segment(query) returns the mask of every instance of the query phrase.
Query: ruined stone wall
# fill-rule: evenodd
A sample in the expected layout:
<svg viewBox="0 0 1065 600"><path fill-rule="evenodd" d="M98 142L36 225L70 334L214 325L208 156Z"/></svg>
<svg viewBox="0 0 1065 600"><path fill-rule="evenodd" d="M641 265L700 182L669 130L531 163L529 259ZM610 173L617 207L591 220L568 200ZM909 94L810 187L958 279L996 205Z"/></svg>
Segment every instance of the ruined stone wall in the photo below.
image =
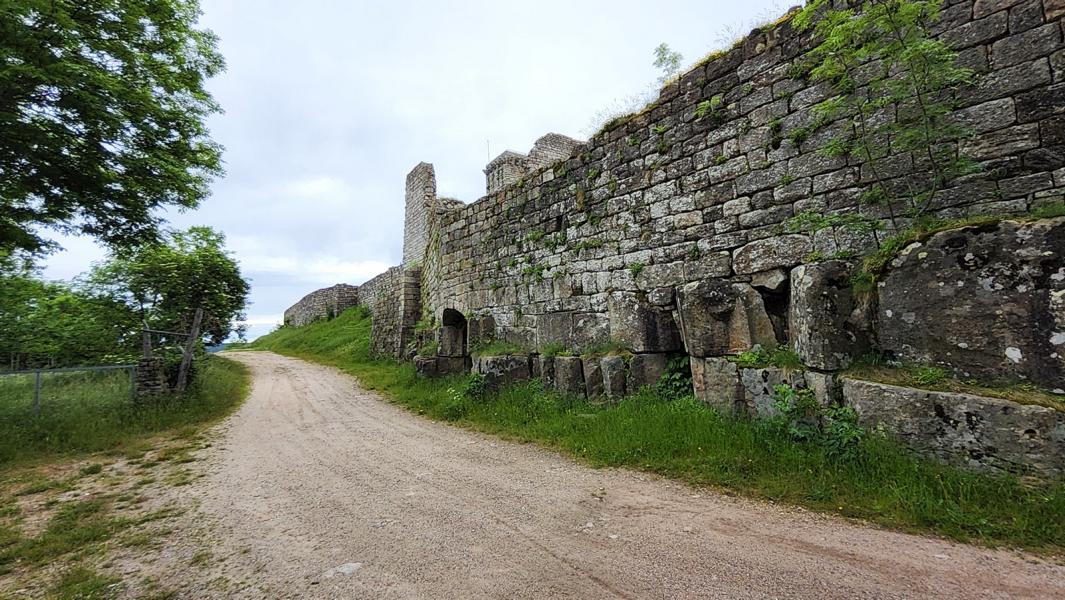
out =
<svg viewBox="0 0 1065 600"><path fill-rule="evenodd" d="M343 284L338 284L331 287L313 291L284 312L284 323L293 326L302 326L321 319L331 319L345 310L359 303L359 287Z"/></svg>
<svg viewBox="0 0 1065 600"><path fill-rule="evenodd" d="M369 309L373 317L371 337L371 354L375 356L394 356L400 340L401 323L398 299L402 267L393 267L363 284L360 288L361 304Z"/></svg>
<svg viewBox="0 0 1065 600"><path fill-rule="evenodd" d="M433 166L424 162L419 164L407 175L405 190L405 213L403 239L403 265L408 267L416 265L422 260L428 240L429 216L436 197L436 181Z"/></svg>
<svg viewBox="0 0 1065 600"><path fill-rule="evenodd" d="M625 334L624 309L613 315L612 303L672 306L672 288L712 278L742 283L786 273L814 250L829 255L842 248L866 249L873 241L826 229L814 236L781 233L783 221L803 211L851 212L873 179L869 166L847 157L828 157L819 151L842 130L842 122L806 132L814 118L811 107L831 94L829 87L793 77L795 60L811 47L810 35L797 33L787 20L765 31L756 31L739 46L698 66L661 91L660 100L644 112L601 133L565 161L526 175L522 181L465 207L442 215L440 295L461 310L491 313L504 337L533 349L564 337L569 344L583 348ZM958 116L975 135L964 143L964 152L980 162L984 170L937 194L934 207L937 216L1022 212L1065 196L1065 56L1062 49L1061 2L964 0L948 3L939 26L943 38L960 52L959 62L977 72L976 83L957 92ZM878 169L899 186L928 172L920 157L903 154L879 162ZM884 221L884 235L893 234L886 207L867 210ZM698 104L720 97L717 109L697 117Z"/></svg>

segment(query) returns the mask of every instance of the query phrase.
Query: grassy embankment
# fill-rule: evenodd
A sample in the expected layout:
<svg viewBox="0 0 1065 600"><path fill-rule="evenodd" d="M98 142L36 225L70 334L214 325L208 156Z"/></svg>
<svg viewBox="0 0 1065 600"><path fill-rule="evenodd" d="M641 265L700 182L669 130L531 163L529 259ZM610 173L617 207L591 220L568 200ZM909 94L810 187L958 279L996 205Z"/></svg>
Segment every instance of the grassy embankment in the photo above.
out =
<svg viewBox="0 0 1065 600"><path fill-rule="evenodd" d="M170 597L160 583L143 578L128 583L108 568L115 553L145 554L163 547L170 528L167 522L179 516L183 509L158 504L165 496L157 493L160 488L186 485L197 475L189 468L196 451L210 444L201 435L206 428L235 409L248 391L249 376L245 367L233 361L210 356L200 367L200 374L192 390L183 398L166 398L136 406L130 399L129 380L125 373L49 375L42 387L42 409L39 418L31 414L32 382L31 378L0 378L0 599L18 589L46 590L47 598L78 598L84 600L113 597L122 586L134 585L139 597Z"/></svg>
<svg viewBox="0 0 1065 600"><path fill-rule="evenodd" d="M334 320L297 329L285 328L259 339L251 346L335 366L359 378L364 386L381 391L393 401L421 414L519 440L541 443L597 466L622 466L654 472L695 484L867 520L890 527L993 545L1008 545L1057 554L1065 552L1065 483L1027 485L1012 477L982 476L918 459L883 438L872 434L845 458L835 455L824 444L797 442L778 425L728 418L689 398L667 402L648 390L614 405L598 405L545 392L534 382L474 400L461 395L469 377L455 376L434 382L418 379L410 365L371 359L368 353L371 319L362 308L353 308Z"/></svg>

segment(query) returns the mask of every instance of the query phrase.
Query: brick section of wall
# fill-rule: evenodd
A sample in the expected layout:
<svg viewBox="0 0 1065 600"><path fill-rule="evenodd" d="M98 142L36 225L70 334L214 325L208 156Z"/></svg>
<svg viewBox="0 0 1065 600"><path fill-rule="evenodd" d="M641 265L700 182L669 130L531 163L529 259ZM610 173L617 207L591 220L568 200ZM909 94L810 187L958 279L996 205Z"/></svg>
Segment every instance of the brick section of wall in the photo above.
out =
<svg viewBox="0 0 1065 600"><path fill-rule="evenodd" d="M436 197L436 181L433 166L424 162L419 164L407 175L405 190L405 208L403 258L402 264L409 267L419 264L423 258L428 238L428 222Z"/></svg>
<svg viewBox="0 0 1065 600"><path fill-rule="evenodd" d="M294 305L285 311L284 316L285 324L299 327L321 319L329 319L333 318L345 310L359 303L359 287L343 284L338 284L331 287L317 290L307 295Z"/></svg>
<svg viewBox="0 0 1065 600"><path fill-rule="evenodd" d="M440 214L440 261L426 294L462 311L490 312L506 337L534 348L547 339L563 319L590 344L610 338L610 294L625 292L641 294L713 277L746 282L758 273L798 265L808 253L868 248L874 240L827 229L813 236L782 234L782 222L803 211L851 212L873 179L869 166L849 157L825 157L819 150L840 133L842 122L800 134L815 119L810 107L832 94L827 86L792 78L794 61L811 47L810 35L797 33L787 21L757 32L731 50L696 67L662 90L655 106L599 135L566 161L525 174L521 182L471 204ZM1065 198L1065 65L1060 2L1006 2L959 0L945 6L940 27L942 37L961 52L959 62L976 70L976 84L957 93L958 115L976 135L963 143L965 151L983 165L983 171L937 193L933 212L940 217L987 213L1018 213ZM878 170L899 186L928 173L920 157L897 155L881 162ZM696 117L697 106L718 96L723 100L718 110ZM886 235L893 233L885 206L865 211L884 221Z"/></svg>

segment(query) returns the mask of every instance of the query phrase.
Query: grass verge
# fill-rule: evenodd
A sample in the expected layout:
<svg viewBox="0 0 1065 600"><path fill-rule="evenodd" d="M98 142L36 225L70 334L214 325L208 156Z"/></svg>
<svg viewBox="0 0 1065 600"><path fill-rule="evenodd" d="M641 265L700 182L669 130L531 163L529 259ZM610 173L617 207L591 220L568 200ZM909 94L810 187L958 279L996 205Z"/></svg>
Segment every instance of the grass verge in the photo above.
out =
<svg viewBox="0 0 1065 600"><path fill-rule="evenodd" d="M1023 547L1030 550L1059 554L1065 549L1065 483L1027 486L1014 477L978 475L919 459L880 436L870 436L846 457L836 456L822 445L798 442L774 423L731 419L690 398L666 402L648 389L615 405L602 406L545 392L536 381L475 400L462 394L469 377L457 376L431 382L417 378L412 366L369 357L371 319L363 308L354 308L333 320L295 329L286 327L258 340L251 346L334 366L358 377L363 386L381 391L398 404L425 415L519 440L537 442L600 466L622 466L654 472L696 484L862 519L902 530L933 533L958 540Z"/></svg>
<svg viewBox="0 0 1065 600"><path fill-rule="evenodd" d="M46 382L42 389L43 400L40 416L31 411L32 383L12 381L0 386L0 468L15 463L58 455L100 451L134 443L148 434L212 421L227 415L245 395L248 377L246 367L234 361L209 355L199 363L197 380L192 390L182 398L165 398L136 404L130 399L128 375L124 372L99 375L73 375Z"/></svg>
<svg viewBox="0 0 1065 600"><path fill-rule="evenodd" d="M203 430L232 411L245 398L249 382L248 370L238 362L211 356L199 365L199 375L189 395L135 407L128 398L128 379L120 402L109 392L112 382L86 379L65 382L64 390L83 401L66 403L67 412L45 413L31 423L4 420L0 425L0 446L5 462L0 463L0 598L27 589L46 590L43 597L88 600L116 597L120 591L133 592L151 583L123 581L114 571L113 558L118 555L143 557L172 531L165 522L180 516L184 509L170 504L174 497L160 492L168 487L188 484L198 475L188 468L196 459L193 453L210 445ZM23 419L27 416L14 410L14 416Z"/></svg>

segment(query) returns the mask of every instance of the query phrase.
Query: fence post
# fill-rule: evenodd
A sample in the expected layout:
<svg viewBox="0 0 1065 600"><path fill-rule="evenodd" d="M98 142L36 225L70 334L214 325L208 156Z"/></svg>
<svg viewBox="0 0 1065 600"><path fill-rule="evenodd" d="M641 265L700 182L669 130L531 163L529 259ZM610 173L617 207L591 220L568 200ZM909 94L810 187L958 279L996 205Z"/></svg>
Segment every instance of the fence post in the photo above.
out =
<svg viewBox="0 0 1065 600"><path fill-rule="evenodd" d="M41 411L40 400L40 395L42 379L42 374L40 370L35 372L34 404L34 412L35 416L39 416Z"/></svg>
<svg viewBox="0 0 1065 600"><path fill-rule="evenodd" d="M180 394L186 391L188 380L188 373L191 366L193 356L199 336L203 317L203 308L197 308L195 312L190 332L189 332L179 369L176 385L176 389Z"/></svg>

